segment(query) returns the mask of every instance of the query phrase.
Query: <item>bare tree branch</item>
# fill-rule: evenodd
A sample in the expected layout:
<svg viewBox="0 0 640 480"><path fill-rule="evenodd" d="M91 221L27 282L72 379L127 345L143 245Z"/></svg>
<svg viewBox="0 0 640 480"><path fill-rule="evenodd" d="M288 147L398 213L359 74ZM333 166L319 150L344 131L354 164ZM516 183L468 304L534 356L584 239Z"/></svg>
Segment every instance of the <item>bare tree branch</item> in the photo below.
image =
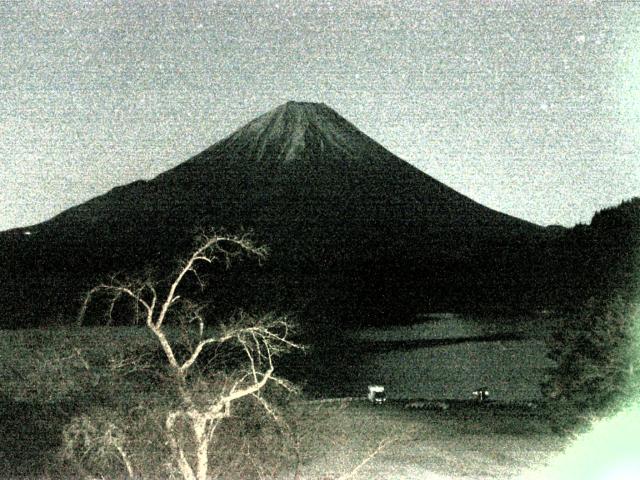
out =
<svg viewBox="0 0 640 480"><path fill-rule="evenodd" d="M380 441L376 448L372 451L355 467L350 471L343 475L338 478L338 480L348 480L346 479L354 478L358 471L362 468L368 463L372 460L391 444L397 440L394 438L385 438L381 441Z"/></svg>
<svg viewBox="0 0 640 480"><path fill-rule="evenodd" d="M216 343L218 344L222 343L219 339L213 338L210 338L203 340L198 343L188 359L181 365L179 367L180 372L186 372L197 360L204 347L210 344Z"/></svg>
<svg viewBox="0 0 640 480"><path fill-rule="evenodd" d="M206 480L208 473L208 450L213 434L221 420L230 416L232 404L245 397L254 397L271 417L278 420L277 412L259 393L271 382L291 390L291 384L274 376L274 357L286 351L300 346L290 340L290 323L286 318L267 315L256 317L241 312L232 326L221 326L216 335L210 330L205 336L205 305L181 297L178 292L188 274L192 273L200 286L204 288L205 282L197 270L198 265L219 262L228 268L232 259L242 254L249 254L261 261L267 254L266 248L255 246L248 236L223 236L214 234L209 236L202 235L198 246L180 266L165 288L150 280L121 282L114 278L91 289L85 297L78 318L81 323L94 296L103 294L109 296L108 323L112 322L115 305L122 296L133 300L136 310L133 317L138 318L138 308L144 312L146 326L153 334L164 352L169 368L176 380L183 407L169 413L165 420L165 429L176 466L185 480ZM218 347L228 343L236 343L244 352L248 366L246 373L238 372L235 381L225 380L225 385L218 395L209 395L199 400L189 389L189 373L208 346ZM177 317L186 334L182 341L190 347L185 357L176 357L176 341L167 333L166 323L170 313L173 318ZM126 360L114 361L114 368L132 368ZM189 429L193 443L185 442L183 428ZM196 328L197 337L185 332L191 328ZM125 451L119 452L124 462L128 462Z"/></svg>
<svg viewBox="0 0 640 480"><path fill-rule="evenodd" d="M179 470L185 480L197 480L192 468L187 459L183 449L175 437L174 429L175 423L179 416L182 415L182 412L172 412L166 417L165 424L169 439L169 444L177 460Z"/></svg>

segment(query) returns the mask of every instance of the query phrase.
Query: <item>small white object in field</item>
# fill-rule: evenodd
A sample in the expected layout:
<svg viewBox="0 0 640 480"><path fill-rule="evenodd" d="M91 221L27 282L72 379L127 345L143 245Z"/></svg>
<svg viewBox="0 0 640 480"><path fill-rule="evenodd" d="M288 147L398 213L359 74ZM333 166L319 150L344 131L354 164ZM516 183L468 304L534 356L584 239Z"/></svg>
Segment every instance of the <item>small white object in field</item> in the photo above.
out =
<svg viewBox="0 0 640 480"><path fill-rule="evenodd" d="M384 387L379 385L368 385L368 392L367 399L371 402L375 404L383 404L386 400L386 396Z"/></svg>
<svg viewBox="0 0 640 480"><path fill-rule="evenodd" d="M487 387L481 387L472 392L473 394L476 398L478 402L483 402L489 395L489 391Z"/></svg>

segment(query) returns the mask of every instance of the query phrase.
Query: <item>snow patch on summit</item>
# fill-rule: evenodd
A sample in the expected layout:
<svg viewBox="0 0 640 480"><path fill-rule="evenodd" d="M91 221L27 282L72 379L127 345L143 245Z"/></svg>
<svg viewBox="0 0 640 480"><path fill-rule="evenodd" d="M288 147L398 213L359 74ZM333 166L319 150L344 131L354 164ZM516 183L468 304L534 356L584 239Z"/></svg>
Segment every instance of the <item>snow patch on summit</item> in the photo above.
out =
<svg viewBox="0 0 640 480"><path fill-rule="evenodd" d="M316 148L313 154L318 155L331 148L353 156L360 150L370 151L372 144L380 146L361 132L344 118L322 103L296 102L288 102L260 116L233 134L228 140L254 152L254 160L272 162L291 163L301 157L307 148Z"/></svg>

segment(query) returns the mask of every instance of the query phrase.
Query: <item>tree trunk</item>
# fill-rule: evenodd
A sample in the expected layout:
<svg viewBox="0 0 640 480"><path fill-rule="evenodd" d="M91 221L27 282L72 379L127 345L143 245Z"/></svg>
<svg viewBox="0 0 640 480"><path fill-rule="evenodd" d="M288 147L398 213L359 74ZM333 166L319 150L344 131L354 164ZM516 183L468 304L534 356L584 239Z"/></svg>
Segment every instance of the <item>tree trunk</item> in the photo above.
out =
<svg viewBox="0 0 640 480"><path fill-rule="evenodd" d="M196 413L192 418L195 437L197 443L196 456L196 476L197 480L206 480L208 472L208 453L209 439L206 431L207 421L206 417L200 413Z"/></svg>

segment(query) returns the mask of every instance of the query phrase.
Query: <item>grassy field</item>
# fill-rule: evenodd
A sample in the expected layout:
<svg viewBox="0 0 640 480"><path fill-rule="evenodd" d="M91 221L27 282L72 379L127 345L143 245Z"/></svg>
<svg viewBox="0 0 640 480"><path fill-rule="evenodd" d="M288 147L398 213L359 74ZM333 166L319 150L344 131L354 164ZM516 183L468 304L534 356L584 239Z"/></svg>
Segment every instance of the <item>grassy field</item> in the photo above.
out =
<svg viewBox="0 0 640 480"><path fill-rule="evenodd" d="M377 408L363 402L328 404L296 402L287 408L292 430L289 465L278 475L282 478L294 478L297 464L298 478L337 478L350 472L353 478L447 478L451 476L469 478L493 478L518 475L522 470L534 467L562 447L564 440L548 430L544 410L504 405L476 405L464 402L454 403L447 411L407 410L402 402L392 402ZM144 363L143 353L153 349L154 339L142 328L100 327L4 331L0 332L0 352L2 392L0 398L0 469L3 478L17 477L70 476L78 473L61 467L60 456L64 428L76 417L140 405L157 393L152 375L130 369L129 359L134 356ZM221 478L237 478L230 469ZM370 461L358 466L375 452Z"/></svg>
<svg viewBox="0 0 640 480"><path fill-rule="evenodd" d="M564 447L566 439L550 432L546 426L544 409L533 411L525 407L494 406L460 402L445 411L433 410L408 410L401 401L375 407L364 402L353 402L348 404L304 405L305 414L302 428L307 433L302 451L310 452L309 457L303 460L300 470L302 478L339 478L357 469L350 478L362 479L381 478L409 479L424 478L514 478L543 467L545 462ZM373 454L372 458L359 468L356 468Z"/></svg>
<svg viewBox="0 0 640 480"><path fill-rule="evenodd" d="M113 374L119 360L124 360L128 354L143 350L145 345L152 345L152 338L141 328L68 328L13 330L0 331L0 440L0 470L4 476L42 476L55 463L61 446L63 428L75 417L90 412L96 407L116 403L124 396L130 396L138 387L134 379L128 382L115 383Z"/></svg>

